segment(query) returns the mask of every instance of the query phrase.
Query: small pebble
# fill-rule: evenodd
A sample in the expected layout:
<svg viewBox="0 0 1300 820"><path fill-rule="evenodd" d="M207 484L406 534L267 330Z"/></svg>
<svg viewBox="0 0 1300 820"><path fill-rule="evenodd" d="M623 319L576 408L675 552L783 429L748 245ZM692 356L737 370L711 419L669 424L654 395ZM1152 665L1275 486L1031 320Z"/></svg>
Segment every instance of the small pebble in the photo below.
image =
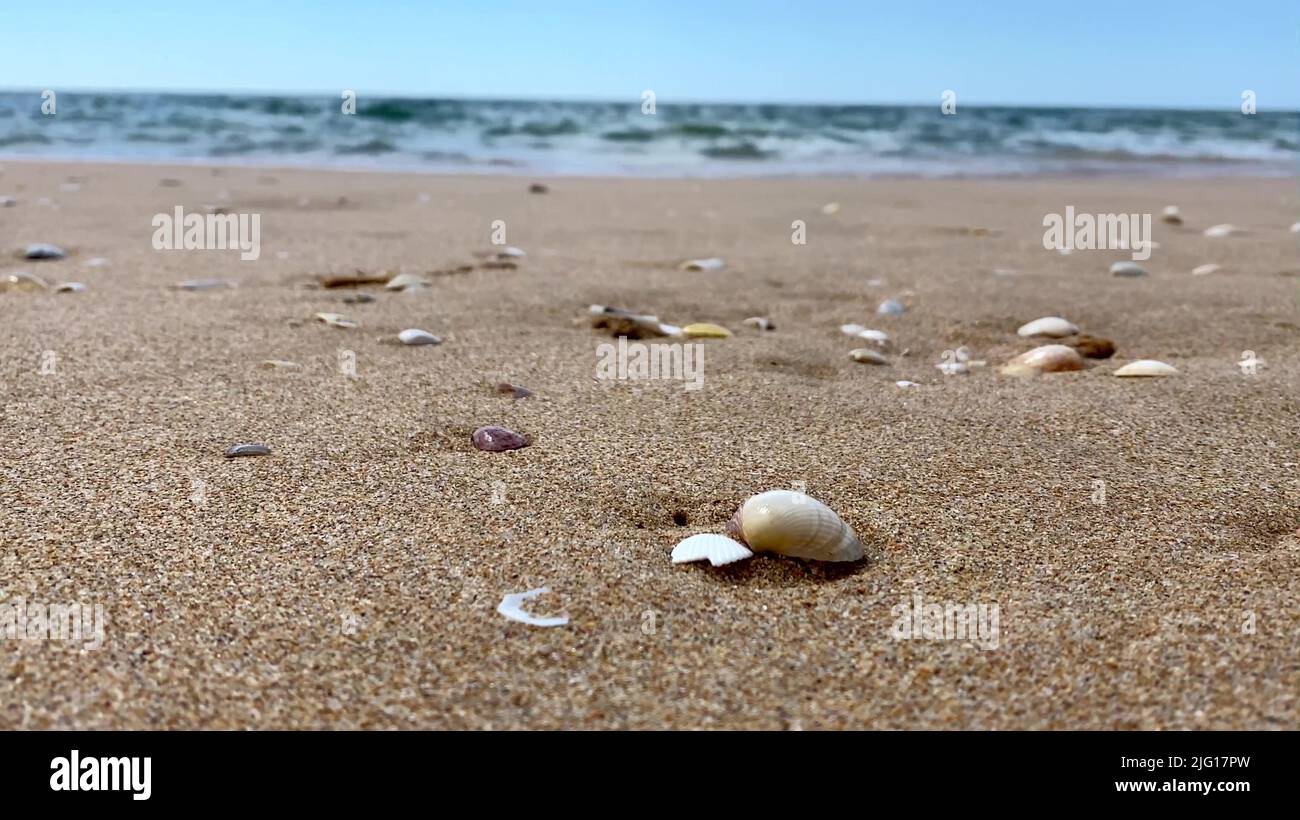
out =
<svg viewBox="0 0 1300 820"><path fill-rule="evenodd" d="M328 325L345 329L349 329L357 327L358 323L340 314L332 313L316 313L315 318L319 321Z"/></svg>
<svg viewBox="0 0 1300 820"><path fill-rule="evenodd" d="M545 194L549 192L549 186L541 183L532 183L529 188L529 192L535 194Z"/></svg>
<svg viewBox="0 0 1300 820"><path fill-rule="evenodd" d="M1162 214L1162 221L1168 224L1181 225L1183 221L1177 206L1173 205L1169 205L1164 208Z"/></svg>
<svg viewBox="0 0 1300 820"><path fill-rule="evenodd" d="M496 426L484 426L475 430L471 437L472 442L476 448L489 452L500 452L524 448L531 443L525 436L507 428Z"/></svg>
<svg viewBox="0 0 1300 820"><path fill-rule="evenodd" d="M224 454L226 458L231 458L252 456L269 455L271 452L270 448L263 444L257 443L245 443L241 444L237 444L227 449Z"/></svg>
<svg viewBox="0 0 1300 820"><path fill-rule="evenodd" d="M86 291L88 287L84 284L79 282L68 282L57 285L54 289L56 293L77 293Z"/></svg>
<svg viewBox="0 0 1300 820"><path fill-rule="evenodd" d="M66 256L65 251L57 246L43 243L37 243L28 246L25 252L25 258L29 260L44 260L61 259Z"/></svg>
<svg viewBox="0 0 1300 820"><path fill-rule="evenodd" d="M516 385L506 382L497 383L496 392L503 395L509 395L516 399L523 399L533 395L532 391L525 387Z"/></svg>
<svg viewBox="0 0 1300 820"><path fill-rule="evenodd" d="M296 369L301 368L299 364L291 361L283 360L265 360L261 363L263 368L270 369Z"/></svg>
<svg viewBox="0 0 1300 820"><path fill-rule="evenodd" d="M900 388L904 388L919 387L920 385L914 381L904 380L900 380L895 382L896 386Z"/></svg>

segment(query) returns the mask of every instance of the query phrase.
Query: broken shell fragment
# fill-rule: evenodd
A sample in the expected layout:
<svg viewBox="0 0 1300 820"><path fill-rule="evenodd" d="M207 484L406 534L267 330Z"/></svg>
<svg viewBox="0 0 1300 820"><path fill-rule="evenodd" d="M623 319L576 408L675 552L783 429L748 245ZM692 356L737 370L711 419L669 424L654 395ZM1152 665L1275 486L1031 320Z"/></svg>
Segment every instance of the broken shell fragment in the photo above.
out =
<svg viewBox="0 0 1300 820"><path fill-rule="evenodd" d="M261 364L262 367L268 369L297 369L301 367L298 363L285 360L264 360Z"/></svg>
<svg viewBox="0 0 1300 820"><path fill-rule="evenodd" d="M727 534L756 552L773 552L797 558L825 561L856 561L864 557L864 547L851 528L828 506L803 493L786 490L773 490L756 495L745 501L727 525Z"/></svg>
<svg viewBox="0 0 1300 820"><path fill-rule="evenodd" d="M1086 366L1085 361L1074 348L1059 344L1053 344L1038 347L1019 355L1008 362L1001 372L1006 375L1024 375L1032 373L1062 372L1083 370Z"/></svg>
<svg viewBox="0 0 1300 820"><path fill-rule="evenodd" d="M407 329L402 331L398 334L398 338L401 343L405 345L436 345L442 342L441 338L420 329Z"/></svg>
<svg viewBox="0 0 1300 820"><path fill-rule="evenodd" d="M520 593L506 594L497 607L498 613L510 620L534 626L545 627L555 627L567 625L570 621L567 615L544 617L535 616L525 611L522 607L523 602L547 593L551 590L547 586Z"/></svg>
<svg viewBox="0 0 1300 820"><path fill-rule="evenodd" d="M689 338L726 338L733 335L729 330L716 324L706 323L694 323L681 328L681 334Z"/></svg>
<svg viewBox="0 0 1300 820"><path fill-rule="evenodd" d="M897 300L890 299L881 302L877 309L877 314L884 315L898 315L904 313L906 310L905 306Z"/></svg>
<svg viewBox="0 0 1300 820"><path fill-rule="evenodd" d="M472 442L477 449L489 452L502 452L527 447L531 442L524 436L510 429L498 426L484 426L475 430L471 437Z"/></svg>
<svg viewBox="0 0 1300 820"><path fill-rule="evenodd" d="M57 246L51 244L41 243L36 243L28 246L25 252L24 257L29 260L46 260L61 259L66 256L65 251Z"/></svg>
<svg viewBox="0 0 1300 820"><path fill-rule="evenodd" d="M919 387L920 385L914 381L906 380L899 380L895 382L896 387L900 388L904 388Z"/></svg>
<svg viewBox="0 0 1300 820"><path fill-rule="evenodd" d="M729 537L713 534L698 534L689 537L678 543L671 552L671 559L673 564L685 563L706 560L714 567L721 566L752 557L754 552Z"/></svg>
<svg viewBox="0 0 1300 820"><path fill-rule="evenodd" d="M347 329L354 328L358 326L356 322L336 313L316 313L314 318L323 323L332 326Z"/></svg>
<svg viewBox="0 0 1300 820"><path fill-rule="evenodd" d="M387 280L384 284L386 290L403 291L411 289L430 287L433 284L428 280L415 274L409 273L400 273Z"/></svg>
<svg viewBox="0 0 1300 820"><path fill-rule="evenodd" d="M1178 375L1179 371L1167 364L1154 360L1139 360L1124 366L1115 371L1113 375L1119 377L1162 377Z"/></svg>
<svg viewBox="0 0 1300 820"><path fill-rule="evenodd" d="M1145 269L1133 262L1129 261L1121 261L1113 264L1110 269L1110 273L1114 276L1125 277L1131 278L1145 276L1147 273Z"/></svg>
<svg viewBox="0 0 1300 820"><path fill-rule="evenodd" d="M751 327L763 331L770 331L775 329L773 322L769 319L765 317L750 317L743 320L742 324L747 327Z"/></svg>
<svg viewBox="0 0 1300 820"><path fill-rule="evenodd" d="M849 356L856 362L875 365L888 365L889 362L887 358L877 351L865 348L851 350Z"/></svg>
<svg viewBox="0 0 1300 820"><path fill-rule="evenodd" d="M1220 265L1212 263L1209 263L1198 266L1191 271L1192 275L1199 276L1209 275L1217 272L1222 269Z"/></svg>
<svg viewBox="0 0 1300 820"><path fill-rule="evenodd" d="M245 443L233 445L223 453L226 458L246 457L251 456L269 455L271 452L270 448L263 444L257 443Z"/></svg>
<svg viewBox="0 0 1300 820"><path fill-rule="evenodd" d="M47 282L39 276L23 271L15 271L0 278L0 292L8 291L27 292L39 292L47 290L49 286Z"/></svg>
<svg viewBox="0 0 1300 820"><path fill-rule="evenodd" d="M1060 317L1044 317L1025 324L1018 329L1017 334L1022 337L1043 336L1057 338L1078 334L1078 327L1072 323Z"/></svg>
<svg viewBox="0 0 1300 820"><path fill-rule="evenodd" d="M1212 226L1204 231L1205 236L1211 238L1223 238L1249 233L1246 229L1227 223Z"/></svg>
<svg viewBox="0 0 1300 820"><path fill-rule="evenodd" d="M840 331L846 335L855 336L868 329L861 325L852 323L850 324L845 324L840 326Z"/></svg>
<svg viewBox="0 0 1300 820"><path fill-rule="evenodd" d="M1162 221L1168 224L1181 225L1183 221L1179 209L1176 205L1169 205L1164 208L1162 212Z"/></svg>
<svg viewBox="0 0 1300 820"><path fill-rule="evenodd" d="M1108 339L1084 334L1080 336L1070 344L1082 357L1094 359L1108 359L1116 353L1116 347L1114 342Z"/></svg>
<svg viewBox="0 0 1300 820"><path fill-rule="evenodd" d="M683 263L680 268L687 271L709 271L722 269L725 265L725 261L720 258L707 258L705 259L699 259L689 260Z"/></svg>

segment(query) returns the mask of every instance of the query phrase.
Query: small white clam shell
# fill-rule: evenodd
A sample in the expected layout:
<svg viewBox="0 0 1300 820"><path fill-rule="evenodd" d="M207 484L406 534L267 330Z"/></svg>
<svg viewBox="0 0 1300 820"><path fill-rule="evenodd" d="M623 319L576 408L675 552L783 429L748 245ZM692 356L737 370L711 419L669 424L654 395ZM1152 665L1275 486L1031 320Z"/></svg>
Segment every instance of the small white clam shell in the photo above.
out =
<svg viewBox="0 0 1300 820"><path fill-rule="evenodd" d="M1212 238L1222 238L1249 233L1246 229L1228 223L1224 223L1209 227L1204 232L1204 236Z"/></svg>
<svg viewBox="0 0 1300 820"><path fill-rule="evenodd" d="M1121 261L1113 264L1110 269L1110 273L1114 276L1127 277L1138 277L1145 276L1147 273L1145 269L1133 262L1129 261Z"/></svg>
<svg viewBox="0 0 1300 820"><path fill-rule="evenodd" d="M895 385L899 388L905 388L918 387L921 385L913 381L905 380L900 380L895 382Z"/></svg>
<svg viewBox="0 0 1300 820"><path fill-rule="evenodd" d="M226 458L246 457L251 456L269 455L271 452L270 448L263 444L257 443L243 443L234 445L227 449L224 453Z"/></svg>
<svg viewBox="0 0 1300 820"><path fill-rule="evenodd" d="M526 252L519 248L514 246L507 246L497 251L498 258L522 258L526 256Z"/></svg>
<svg viewBox="0 0 1300 820"><path fill-rule="evenodd" d="M1038 372L1042 373L1051 372L1076 371L1085 369L1086 363L1081 355L1074 348L1064 345L1054 344L1037 347L1010 360L1002 370L1004 375L1024 375L1028 373Z"/></svg>
<svg viewBox="0 0 1300 820"><path fill-rule="evenodd" d="M407 345L436 345L441 343L442 339L421 329L405 329L398 334L398 338L401 343Z"/></svg>
<svg viewBox="0 0 1300 820"><path fill-rule="evenodd" d="M865 326L857 324L851 323L849 324L840 325L840 330L843 334L851 336L856 336L866 330Z"/></svg>
<svg viewBox="0 0 1300 820"><path fill-rule="evenodd" d="M889 335L882 331L873 329L864 329L855 335L867 341L877 348L883 351L888 351L892 346L892 342Z"/></svg>
<svg viewBox="0 0 1300 820"><path fill-rule="evenodd" d="M689 537L678 543L674 548L671 555L672 563L676 564L707 560L715 567L731 563L752 557L753 552L743 545L728 537L714 534L698 534Z"/></svg>
<svg viewBox="0 0 1300 820"><path fill-rule="evenodd" d="M797 558L826 561L856 561L864 557L864 548L852 529L828 506L803 493L787 490L773 490L753 496L744 502L728 525L728 532L756 552L773 552Z"/></svg>
<svg viewBox="0 0 1300 820"><path fill-rule="evenodd" d="M388 280L383 287L388 290L403 291L409 289L429 287L433 284L423 277L410 273L400 273Z"/></svg>
<svg viewBox="0 0 1300 820"><path fill-rule="evenodd" d="M1060 317L1044 317L1025 324L1018 329L1017 334L1022 337L1043 336L1058 338L1077 334L1079 330L1076 325Z"/></svg>
<svg viewBox="0 0 1300 820"><path fill-rule="evenodd" d="M1199 266L1193 269L1191 273L1196 276L1200 276L1209 275L1217 272L1222 269L1220 265L1212 263L1208 263Z"/></svg>
<svg viewBox="0 0 1300 820"><path fill-rule="evenodd" d="M851 351L849 356L859 363L878 365L889 365L889 360L877 351L865 348L860 348Z"/></svg>
<svg viewBox="0 0 1300 820"><path fill-rule="evenodd" d="M510 620L538 627L555 627L567 625L569 621L568 615L545 617L535 616L525 611L522 606L523 602L550 592L549 587L542 587L519 593L505 594L497 609L498 613Z"/></svg>
<svg viewBox="0 0 1300 820"><path fill-rule="evenodd" d="M1167 364L1154 360L1139 360L1124 366L1115 371L1113 375L1119 377L1161 377L1178 375L1179 371Z"/></svg>
<svg viewBox="0 0 1300 820"><path fill-rule="evenodd" d="M689 260L685 262L680 266L682 270L693 271L707 271L718 270L724 267L725 263L721 258L708 258L704 259L699 259Z"/></svg>
<svg viewBox="0 0 1300 820"><path fill-rule="evenodd" d="M890 299L881 302L877 309L877 314L884 315L898 315L904 313L906 309L902 303L896 300Z"/></svg>

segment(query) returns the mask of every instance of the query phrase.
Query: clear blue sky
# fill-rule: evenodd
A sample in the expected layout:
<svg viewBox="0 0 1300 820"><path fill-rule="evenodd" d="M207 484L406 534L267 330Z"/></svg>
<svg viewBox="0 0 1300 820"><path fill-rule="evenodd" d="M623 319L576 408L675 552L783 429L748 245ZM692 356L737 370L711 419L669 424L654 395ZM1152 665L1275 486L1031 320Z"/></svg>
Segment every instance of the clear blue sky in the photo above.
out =
<svg viewBox="0 0 1300 820"><path fill-rule="evenodd" d="M1256 91L1259 109L1300 109L1300 0L1181 0L859 0L655 0L476 0L469 2L246 0L203 2L139 0L0 0L0 88L310 91L431 96L626 100L652 88L662 101L936 102L943 89L956 90L959 103L987 103L1237 108L1244 88Z"/></svg>

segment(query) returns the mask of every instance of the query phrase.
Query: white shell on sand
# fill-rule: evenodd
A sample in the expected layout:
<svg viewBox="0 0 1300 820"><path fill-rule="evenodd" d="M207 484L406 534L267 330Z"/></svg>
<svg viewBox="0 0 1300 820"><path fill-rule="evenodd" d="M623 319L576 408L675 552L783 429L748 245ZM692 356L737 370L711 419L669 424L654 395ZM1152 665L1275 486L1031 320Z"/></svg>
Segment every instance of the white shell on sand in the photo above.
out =
<svg viewBox="0 0 1300 820"><path fill-rule="evenodd" d="M832 215L836 213L840 210L840 205L836 202L830 202L821 207L821 212L826 215Z"/></svg>
<svg viewBox="0 0 1300 820"><path fill-rule="evenodd" d="M346 329L358 327L358 323L340 314L334 313L316 313L315 318L319 321L332 326Z"/></svg>
<svg viewBox="0 0 1300 820"><path fill-rule="evenodd" d="M76 282L66 282L58 285L54 288L56 293L75 293L87 291L87 287L84 283Z"/></svg>
<svg viewBox="0 0 1300 820"><path fill-rule="evenodd" d="M765 317L750 317L742 320L742 325L760 330L767 331L774 330L774 325L771 320Z"/></svg>
<svg viewBox="0 0 1300 820"><path fill-rule="evenodd" d="M890 299L881 302L877 309L877 314L884 315L898 315L904 313L906 309L903 304L895 300Z"/></svg>
<svg viewBox="0 0 1300 820"><path fill-rule="evenodd" d="M900 388L904 388L919 387L920 385L914 381L904 380L900 380L895 382L896 386Z"/></svg>
<svg viewBox="0 0 1300 820"><path fill-rule="evenodd" d="M409 289L428 287L432 284L429 280L415 274L409 273L401 273L389 279L385 284L384 287L389 290L401 291Z"/></svg>
<svg viewBox="0 0 1300 820"><path fill-rule="evenodd" d="M1212 263L1201 265L1192 270L1192 274L1198 276L1210 275L1219 271L1223 268L1220 265Z"/></svg>
<svg viewBox="0 0 1300 820"><path fill-rule="evenodd" d="M298 363L285 360L264 360L261 364L263 368L272 369L297 369L301 367Z"/></svg>
<svg viewBox="0 0 1300 820"><path fill-rule="evenodd" d="M506 594L497 608L497 612L508 619L533 626L544 627L555 627L567 625L570 621L567 615L548 617L541 617L535 616L523 610L522 606L523 602L547 593L551 590L547 586L520 593Z"/></svg>
<svg viewBox="0 0 1300 820"><path fill-rule="evenodd" d="M1169 205L1163 209L1161 218L1165 223L1178 225L1182 224L1182 218L1179 209L1176 205Z"/></svg>
<svg viewBox="0 0 1300 820"><path fill-rule="evenodd" d="M1019 355L1008 362L1001 372L1006 375L1024 375L1034 373L1058 372L1083 370L1086 366L1084 359L1073 347L1057 344L1038 347Z"/></svg>
<svg viewBox="0 0 1300 820"><path fill-rule="evenodd" d="M65 251L57 246L44 243L37 243L27 246L25 253L25 258L31 260L58 259L64 258L66 255Z"/></svg>
<svg viewBox="0 0 1300 820"><path fill-rule="evenodd" d="M851 351L850 355L856 362L877 365L889 365L888 359L877 351L864 348L860 348Z"/></svg>
<svg viewBox="0 0 1300 820"><path fill-rule="evenodd" d="M234 445L226 450L224 454L226 458L246 457L251 456L269 455L271 452L270 448L263 444L257 443L244 443Z"/></svg>
<svg viewBox="0 0 1300 820"><path fill-rule="evenodd" d="M1074 324L1060 317L1044 317L1025 324L1018 329L1017 334L1022 337L1043 336L1057 338L1078 334L1079 329Z"/></svg>
<svg viewBox="0 0 1300 820"><path fill-rule="evenodd" d="M1115 371L1113 375L1120 377L1160 377L1177 375L1178 371L1170 365L1154 360L1139 360L1124 366Z"/></svg>
<svg viewBox="0 0 1300 820"><path fill-rule="evenodd" d="M676 564L708 560L712 566L720 566L752 557L753 552L743 545L728 537L714 534L698 534L686 538L675 546L671 555L672 563Z"/></svg>
<svg viewBox="0 0 1300 820"><path fill-rule="evenodd" d="M1133 262L1129 261L1121 261L1113 264L1110 269L1110 273L1114 276L1129 277L1138 277L1145 276L1147 273L1145 269Z"/></svg>
<svg viewBox="0 0 1300 820"><path fill-rule="evenodd" d="M887 333L879 330L871 329L864 329L855 335L858 337L868 341L881 350L888 350L891 346L891 340Z"/></svg>
<svg viewBox="0 0 1300 820"><path fill-rule="evenodd" d="M496 254L498 258L522 258L526 256L526 252L516 246L507 246L500 249Z"/></svg>
<svg viewBox="0 0 1300 820"><path fill-rule="evenodd" d="M1248 233L1246 229L1227 223L1212 226L1204 231L1204 236L1212 238L1222 238L1231 236L1240 235Z"/></svg>
<svg viewBox="0 0 1300 820"><path fill-rule="evenodd" d="M398 338L401 343L407 345L435 345L440 344L442 340L438 337L423 330L417 329L407 329L402 331L398 334Z"/></svg>
<svg viewBox="0 0 1300 820"><path fill-rule="evenodd" d="M856 561L864 557L863 546L851 528L828 506L803 493L786 490L773 490L756 495L745 501L727 525L727 533L756 552L773 552L797 558L826 561Z"/></svg>
<svg viewBox="0 0 1300 820"><path fill-rule="evenodd" d="M840 330L844 335L855 336L868 329L864 326L850 323L852 324L845 324L840 326Z"/></svg>
<svg viewBox="0 0 1300 820"><path fill-rule="evenodd" d="M725 261L719 258L708 258L704 259L687 260L680 266L682 270L693 271L707 271L718 270L724 267Z"/></svg>

